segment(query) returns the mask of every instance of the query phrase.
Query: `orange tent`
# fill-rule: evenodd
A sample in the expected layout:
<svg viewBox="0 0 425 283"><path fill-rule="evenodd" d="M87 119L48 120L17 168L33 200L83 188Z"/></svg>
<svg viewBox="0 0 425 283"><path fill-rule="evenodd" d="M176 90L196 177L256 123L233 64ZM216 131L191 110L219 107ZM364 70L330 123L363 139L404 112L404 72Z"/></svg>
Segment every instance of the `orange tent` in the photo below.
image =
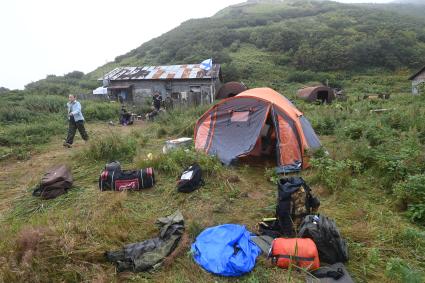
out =
<svg viewBox="0 0 425 283"><path fill-rule="evenodd" d="M195 148L211 155L215 155L225 164L229 164L239 157L249 155L255 156L275 153L277 158L277 173L298 171L308 166L304 154L306 150L320 148L321 144L310 123L296 107L286 98L270 88L257 88L245 91L233 97L221 101L203 114L196 124L194 134Z"/></svg>

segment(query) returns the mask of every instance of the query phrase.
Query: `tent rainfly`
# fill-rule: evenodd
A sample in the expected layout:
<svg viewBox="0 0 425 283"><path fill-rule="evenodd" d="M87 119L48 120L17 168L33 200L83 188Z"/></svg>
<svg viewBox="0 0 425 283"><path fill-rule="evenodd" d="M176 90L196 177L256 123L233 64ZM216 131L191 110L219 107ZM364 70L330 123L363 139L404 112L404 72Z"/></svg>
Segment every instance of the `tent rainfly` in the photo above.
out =
<svg viewBox="0 0 425 283"><path fill-rule="evenodd" d="M270 88L255 88L243 92L238 95L221 101L203 114L196 124L194 134L196 149L203 151L210 155L215 155L225 164L229 164L239 157L266 155L276 153L278 173L294 172L308 167L307 159L305 155L306 150L320 148L321 144L310 123L296 107L286 98Z"/></svg>

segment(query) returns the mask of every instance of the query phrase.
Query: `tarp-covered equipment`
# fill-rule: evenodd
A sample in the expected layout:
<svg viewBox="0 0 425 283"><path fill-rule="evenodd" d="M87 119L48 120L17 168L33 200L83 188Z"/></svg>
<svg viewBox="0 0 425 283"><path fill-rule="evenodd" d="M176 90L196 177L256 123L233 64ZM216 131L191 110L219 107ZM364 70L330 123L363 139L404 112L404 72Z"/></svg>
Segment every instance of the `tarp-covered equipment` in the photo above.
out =
<svg viewBox="0 0 425 283"><path fill-rule="evenodd" d="M228 276L240 276L251 271L255 265L256 259L261 252L260 248L250 240L251 234L244 226L233 224L226 224L208 228L197 237L191 248L195 262L208 271L217 275Z"/></svg>
<svg viewBox="0 0 425 283"><path fill-rule="evenodd" d="M156 224L159 226L160 230L158 237L146 240L142 242L126 245L121 250L106 252L105 255L108 261L115 263L119 272L126 271L130 271L137 272L146 271L161 264L164 259L176 248L185 230L183 216L180 211L177 211L173 214L166 217L157 219Z"/></svg>
<svg viewBox="0 0 425 283"><path fill-rule="evenodd" d="M226 166L239 157L248 156L268 155L275 152L277 161L277 173L292 172L309 167L305 153L309 150L320 148L321 144L310 123L296 107L286 98L270 88L258 88L245 91L233 97L221 101L204 113L197 122L194 132L195 144L196 149L218 157Z"/></svg>

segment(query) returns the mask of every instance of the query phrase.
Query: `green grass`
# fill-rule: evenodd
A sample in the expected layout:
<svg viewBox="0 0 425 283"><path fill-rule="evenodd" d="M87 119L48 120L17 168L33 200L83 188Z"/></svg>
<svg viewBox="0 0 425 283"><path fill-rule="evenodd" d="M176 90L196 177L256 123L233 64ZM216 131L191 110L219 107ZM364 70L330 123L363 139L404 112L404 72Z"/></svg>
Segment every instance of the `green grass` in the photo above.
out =
<svg viewBox="0 0 425 283"><path fill-rule="evenodd" d="M273 216L276 189L274 183L277 177L267 164L241 165L237 167L223 167L216 159L196 152L179 150L166 155L162 154L162 147L166 139L193 135L193 127L207 106L185 110L181 109L163 115L155 121L129 127L109 126L105 123L87 124L92 130L89 144L58 153L55 161L69 163L74 174L75 186L69 193L53 200L45 201L31 197L30 190L37 180L26 181L27 189L9 190L11 205L2 215L0 219L3 228L0 232L0 281L11 282L73 282L77 281L194 282L303 282L304 274L271 267L265 259L260 258L253 272L243 277L231 279L213 276L203 271L195 264L186 250L169 266L150 273L134 274L116 274L114 267L103 259L103 251L119 248L126 244L154 237L157 233L154 223L156 219L180 209L185 216L187 233L192 241L206 227L226 223L241 223L253 231L260 218ZM424 161L425 99L395 92L390 100L359 100L356 89L367 89L370 82L384 86L390 79L374 77L367 80L349 80L349 100L328 105L316 105L295 101L297 105L312 122L329 154L317 153L312 157L312 168L301 173L322 201L320 212L334 218L349 246L350 260L347 266L355 282L421 282L425 269L425 239L422 218ZM154 188L140 192L130 193L99 192L97 185L98 175L106 162L117 158L126 169L152 166L155 170L157 183ZM184 168L194 162L200 163L204 170L205 186L190 194L176 193L176 179ZM26 169L18 170L9 175L24 182ZM298 83L291 83L283 92L291 97ZM32 167L33 173L41 174L48 164ZM395 109L381 114L369 112L379 108ZM35 156L49 150L49 141L46 143ZM2 146L2 152L9 152L9 147ZM21 164L30 167L31 160Z"/></svg>

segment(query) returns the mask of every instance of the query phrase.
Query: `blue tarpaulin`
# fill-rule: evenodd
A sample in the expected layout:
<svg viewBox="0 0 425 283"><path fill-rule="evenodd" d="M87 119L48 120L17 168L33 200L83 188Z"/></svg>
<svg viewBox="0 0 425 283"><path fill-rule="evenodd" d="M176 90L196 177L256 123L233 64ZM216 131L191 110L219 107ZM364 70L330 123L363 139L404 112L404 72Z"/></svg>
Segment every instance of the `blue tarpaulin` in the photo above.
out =
<svg viewBox="0 0 425 283"><path fill-rule="evenodd" d="M251 271L254 268L257 256L261 254L261 249L250 240L251 234L244 226L233 224L225 224L219 226L207 228L197 237L191 248L195 262L211 273L224 276L240 276Z"/></svg>

